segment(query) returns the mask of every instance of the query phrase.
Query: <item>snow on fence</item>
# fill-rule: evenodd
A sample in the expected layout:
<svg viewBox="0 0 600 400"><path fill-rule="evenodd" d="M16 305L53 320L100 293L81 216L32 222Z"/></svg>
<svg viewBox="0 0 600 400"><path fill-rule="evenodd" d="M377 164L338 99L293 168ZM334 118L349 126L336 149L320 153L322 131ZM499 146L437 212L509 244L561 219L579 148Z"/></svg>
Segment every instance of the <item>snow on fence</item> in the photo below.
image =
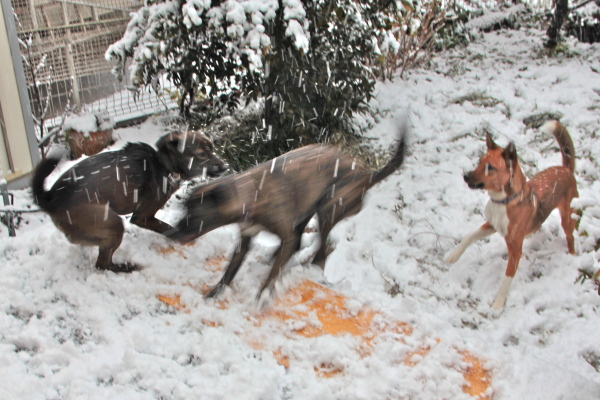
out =
<svg viewBox="0 0 600 400"><path fill-rule="evenodd" d="M142 5L141 0L11 0L17 23L19 39L28 46L27 52L23 48L24 64L32 110L36 117L42 113L47 97L49 109L46 118L50 127L63 114L67 106L106 108L116 122L145 115L176 106L165 91L165 96L158 96L150 90L135 96L127 90L127 83L119 82L111 73L112 66L103 57L108 46L121 38L130 19L130 13ZM504 0L457 0L457 4L462 3L481 8L493 8ZM525 0L533 8L550 8L552 0ZM47 83L39 87L41 94L33 95L36 80ZM35 77L33 72L38 65L42 66ZM34 67L28 69L27 63Z"/></svg>
<svg viewBox="0 0 600 400"><path fill-rule="evenodd" d="M109 45L120 39L130 19L130 13L141 6L141 1L135 0L11 0L17 23L17 33L20 40L26 78L33 114L38 118L47 102L49 108L46 117L47 125L52 125L64 112L67 106L94 108L106 108L116 122L149 114L176 105L166 96L158 96L151 92L145 92L136 97L127 88L127 83L118 81L111 73L112 65L105 60L104 54ZM35 82L38 82L39 96L33 93L36 88Z"/></svg>

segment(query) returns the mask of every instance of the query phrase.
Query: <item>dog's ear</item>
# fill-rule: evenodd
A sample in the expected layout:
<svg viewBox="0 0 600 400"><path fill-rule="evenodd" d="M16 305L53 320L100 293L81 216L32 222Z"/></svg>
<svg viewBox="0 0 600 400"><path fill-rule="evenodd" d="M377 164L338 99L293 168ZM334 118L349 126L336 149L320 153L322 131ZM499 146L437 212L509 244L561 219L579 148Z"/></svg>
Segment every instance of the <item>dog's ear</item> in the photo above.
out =
<svg viewBox="0 0 600 400"><path fill-rule="evenodd" d="M498 145L495 143L490 134L489 131L485 130L486 136L486 143L488 150L494 150L498 148Z"/></svg>
<svg viewBox="0 0 600 400"><path fill-rule="evenodd" d="M180 140L180 135L175 133L171 133L163 136L156 142L156 147L160 150L169 151L178 148Z"/></svg>
<svg viewBox="0 0 600 400"><path fill-rule="evenodd" d="M516 148L514 142L510 142L507 146L503 151L502 153L505 160L506 165L510 167L516 165L517 161L517 155Z"/></svg>

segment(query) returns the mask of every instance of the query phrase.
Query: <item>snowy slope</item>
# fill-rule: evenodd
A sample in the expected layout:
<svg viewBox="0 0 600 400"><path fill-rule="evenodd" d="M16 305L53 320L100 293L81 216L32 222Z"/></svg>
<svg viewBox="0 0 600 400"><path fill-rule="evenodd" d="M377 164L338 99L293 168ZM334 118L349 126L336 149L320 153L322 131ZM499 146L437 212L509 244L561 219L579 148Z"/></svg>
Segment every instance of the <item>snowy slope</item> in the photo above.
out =
<svg viewBox="0 0 600 400"><path fill-rule="evenodd" d="M279 283L279 293L305 278L320 282L353 298L353 307L368 306L384 315L410 324L416 329L409 341L431 343L432 351L412 368L402 363L410 344L384 339L375 344L370 355L359 357L353 336L284 339L274 326L255 324L255 295L269 268L265 263L275 246L276 238L262 233L251 251L250 258L223 297L230 305L225 309L203 299L198 288L216 282L221 274L208 260L233 253L237 230L229 226L206 235L191 246L175 246L161 236L128 224L123 244L115 254L116 261L132 261L144 268L127 276L93 271L97 250L71 245L44 214L26 214L15 238L9 238L5 227L0 225L0 399L464 399L459 352L465 350L484 360L493 380L488 395L495 400L600 399L600 297L593 282L575 283L581 267L592 272L600 268L597 244L600 239L600 195L598 155L600 151L600 46L570 43L577 56L549 59L539 55L543 32L526 29L487 34L466 49L451 50L433 59L433 68L412 70L405 79L380 84L376 106L386 113L369 134L385 149L395 136L395 120L407 112L412 128L410 155L401 171L368 192L363 211L334 228L331 239L336 245L324 271L291 264ZM555 143L535 129L526 129L522 119L541 112L561 113L575 143L580 198L577 203L583 210L577 240L578 256L568 255L558 213L554 212L540 230L525 241L523 256L503 313L493 312L490 307L503 276L507 252L502 238L497 235L472 246L454 266L442 261L462 237L483 223L482 211L487 199L483 192L469 190L462 178L485 149L482 128L487 127L502 146L514 140L527 175L561 162ZM154 143L163 129L150 121L138 127L119 129L117 147L137 139ZM247 339L250 335L283 346L299 360L286 370L269 351L253 348ZM178 311L157 301L157 294L179 294L189 312ZM158 216L169 223L178 220L180 202L175 197ZM344 372L327 379L314 373L314 365L338 365ZM15 193L20 209L32 203L27 191ZM475 92L485 100L461 101ZM304 243L312 246L315 234L308 234Z"/></svg>

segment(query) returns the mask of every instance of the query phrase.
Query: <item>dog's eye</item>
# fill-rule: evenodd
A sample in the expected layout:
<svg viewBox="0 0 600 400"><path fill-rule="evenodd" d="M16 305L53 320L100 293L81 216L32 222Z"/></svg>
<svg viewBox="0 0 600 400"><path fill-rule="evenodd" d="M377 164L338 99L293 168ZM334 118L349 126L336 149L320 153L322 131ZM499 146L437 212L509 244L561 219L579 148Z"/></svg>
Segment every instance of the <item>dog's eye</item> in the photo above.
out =
<svg viewBox="0 0 600 400"><path fill-rule="evenodd" d="M489 163L488 162L485 166L485 169L486 173L489 172L494 171L497 169Z"/></svg>

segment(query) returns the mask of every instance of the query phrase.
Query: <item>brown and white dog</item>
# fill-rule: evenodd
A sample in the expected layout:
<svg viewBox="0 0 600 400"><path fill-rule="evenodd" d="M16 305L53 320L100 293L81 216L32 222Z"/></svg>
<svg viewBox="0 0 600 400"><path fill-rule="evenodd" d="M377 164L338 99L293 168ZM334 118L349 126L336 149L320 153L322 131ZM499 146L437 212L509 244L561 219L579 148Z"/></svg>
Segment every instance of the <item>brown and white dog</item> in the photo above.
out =
<svg viewBox="0 0 600 400"><path fill-rule="evenodd" d="M228 165L215 155L212 142L204 135L196 131L174 134L167 134L158 140L156 150L144 143L129 143L121 150L100 153L82 160L63 174L47 192L44 188L44 182L59 163L60 158L46 158L37 167L32 180L32 187L35 202L50 215L54 223L72 243L100 247L95 268L102 270L110 270L116 272L129 272L135 269L130 263L114 264L111 257L121 243L124 231L123 223L119 215L132 213L130 223L161 233L173 228L155 217L156 213L179 187L179 178L190 179L203 174L215 177L228 170Z"/></svg>
<svg viewBox="0 0 600 400"><path fill-rule="evenodd" d="M554 135L559 145L562 156L563 166L551 167L539 173L528 181L520 168L515 147L511 142L504 150L494 142L488 133L486 134L487 152L481 159L476 169L463 176L469 188L487 190L490 196L484 212L486 222L480 228L463 239L453 252L446 259L446 263L453 263L457 261L469 245L496 232L500 233L505 239L507 245L509 257L504 279L494 302L492 308L498 310L503 308L514 276L517 270L522 253L523 239L537 230L555 208L559 208L563 229L566 235L569 253L575 254L573 233L575 225L572 215L571 200L578 196L574 174L575 162L573 142L566 128L557 121L548 121L540 128L543 132Z"/></svg>
<svg viewBox="0 0 600 400"><path fill-rule="evenodd" d="M353 157L330 145L311 145L292 151L240 174L222 178L196 188L186 202L187 213L168 236L186 243L219 227L235 223L239 224L241 232L240 243L223 276L207 297L213 297L232 282L249 249L251 238L263 229L279 236L281 243L276 252L272 268L258 295L270 289L282 268L295 252L299 250L304 229L314 215L318 215L321 241L313 262L323 268L328 254L326 241L330 231L339 221L360 211L365 192L398 169L404 160L407 126L402 126L395 153L387 165L377 172L369 171L358 167Z"/></svg>

